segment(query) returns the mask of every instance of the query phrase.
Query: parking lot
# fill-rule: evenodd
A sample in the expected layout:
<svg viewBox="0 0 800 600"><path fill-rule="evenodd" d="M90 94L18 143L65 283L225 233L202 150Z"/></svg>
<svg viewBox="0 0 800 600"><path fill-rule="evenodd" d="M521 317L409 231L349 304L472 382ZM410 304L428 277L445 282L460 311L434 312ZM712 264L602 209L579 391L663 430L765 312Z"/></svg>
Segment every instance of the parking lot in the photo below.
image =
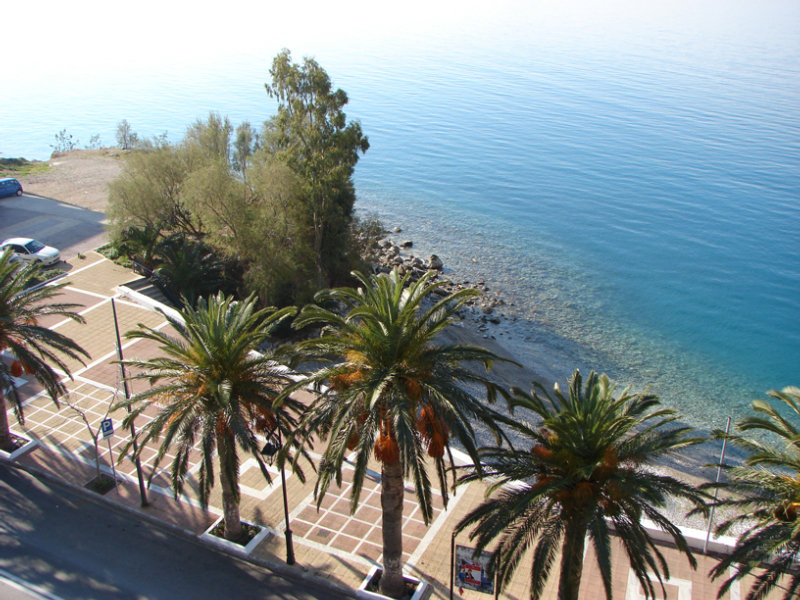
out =
<svg viewBox="0 0 800 600"><path fill-rule="evenodd" d="M25 193L21 196L9 196L0 198L0 241L13 237L28 237L36 239L47 245L57 248L61 251L62 259L67 260L80 253L84 253L105 243L105 213L90 210L42 196Z"/></svg>

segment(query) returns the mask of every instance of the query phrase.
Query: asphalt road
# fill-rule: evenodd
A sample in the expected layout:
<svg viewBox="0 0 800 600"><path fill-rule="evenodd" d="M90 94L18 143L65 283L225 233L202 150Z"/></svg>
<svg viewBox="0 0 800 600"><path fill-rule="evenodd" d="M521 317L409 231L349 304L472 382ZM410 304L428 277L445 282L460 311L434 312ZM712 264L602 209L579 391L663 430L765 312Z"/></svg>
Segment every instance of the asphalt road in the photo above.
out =
<svg viewBox="0 0 800 600"><path fill-rule="evenodd" d="M235 598L239 600L256 599L273 600L342 598L340 594L305 580L291 580L222 553L100 502L82 495L60 484L38 479L22 471L0 464L0 577L26 583L33 590L46 593L51 598L91 600L210 599ZM4 586L0 583L0 594L4 597Z"/></svg>
<svg viewBox="0 0 800 600"><path fill-rule="evenodd" d="M80 252L85 252L104 244L106 237L104 226L105 214L40 196L25 194L21 197L9 196L0 198L0 242L11 237L30 237L59 249L64 259L68 259Z"/></svg>

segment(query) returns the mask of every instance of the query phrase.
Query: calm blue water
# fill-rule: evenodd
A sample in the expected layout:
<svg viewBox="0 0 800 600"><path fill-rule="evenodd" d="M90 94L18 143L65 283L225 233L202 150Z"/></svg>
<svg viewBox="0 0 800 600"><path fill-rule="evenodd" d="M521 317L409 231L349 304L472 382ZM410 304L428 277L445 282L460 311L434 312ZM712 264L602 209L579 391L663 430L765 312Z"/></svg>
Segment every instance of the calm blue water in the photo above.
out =
<svg viewBox="0 0 800 600"><path fill-rule="evenodd" d="M116 123L125 117L141 135L167 134L176 141L189 123L215 109L235 121L261 122L275 110L263 89L271 57L285 45L298 57L313 54L351 98L348 115L360 119L372 146L356 170L359 208L378 212L389 226L400 225L420 255L439 253L450 272L469 279L481 278L515 304L506 313L519 319L500 328L498 336L547 379L563 378L576 366L607 371L622 383L647 384L695 423L723 425L725 415L743 415L749 402L769 389L800 382L800 4L793 0L664 2L615 1L600 8L589 2L501 4L499 8L456 11L454 6L412 7L408 13L376 14L363 6L363 19L346 36L271 26L259 39L256 19L239 47L210 50L203 40L188 36L142 56L110 44L99 55L92 43L80 44L71 62L53 58L17 72L18 84L2 91L0 106L0 152L5 156L48 157L54 133L65 127L85 144L94 133L113 144ZM356 11L326 15L331 23L349 23Z"/></svg>

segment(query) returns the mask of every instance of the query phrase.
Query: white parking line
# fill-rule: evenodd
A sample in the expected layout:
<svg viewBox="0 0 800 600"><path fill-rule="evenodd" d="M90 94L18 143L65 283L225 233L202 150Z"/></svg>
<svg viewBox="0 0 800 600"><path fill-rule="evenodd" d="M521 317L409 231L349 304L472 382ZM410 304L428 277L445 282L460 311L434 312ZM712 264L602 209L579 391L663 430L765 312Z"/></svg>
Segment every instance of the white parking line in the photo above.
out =
<svg viewBox="0 0 800 600"><path fill-rule="evenodd" d="M95 262L70 272L69 273L70 276L77 274L83 271L93 267L99 264L107 261L109 259L103 258L101 258L101 259Z"/></svg>

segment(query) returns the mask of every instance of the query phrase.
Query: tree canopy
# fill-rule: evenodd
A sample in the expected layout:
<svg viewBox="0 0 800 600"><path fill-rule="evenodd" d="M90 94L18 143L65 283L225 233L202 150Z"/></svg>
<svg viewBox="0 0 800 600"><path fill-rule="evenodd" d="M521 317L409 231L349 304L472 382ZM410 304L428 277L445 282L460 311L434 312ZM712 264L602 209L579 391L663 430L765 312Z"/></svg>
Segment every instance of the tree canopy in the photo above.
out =
<svg viewBox="0 0 800 600"><path fill-rule="evenodd" d="M277 113L265 121L261 135L246 121L235 128L227 117L214 113L190 126L181 143L173 145L161 141L140 144L128 154L122 174L111 185L109 202L112 242L120 253L129 255L153 270L162 267L168 252L159 252L159 245L179 234L192 242L202 242L226 265L223 289L236 289L241 297L256 293L262 304L287 305L309 301L316 290L348 281L350 271L361 267L357 237L353 235L355 192L352 177L359 155L367 150L369 144L358 122L349 122L343 110L348 96L340 89L334 90L326 71L314 60L307 58L300 64L293 63L288 49L274 58L266 90L278 103ZM188 278L176 272L174 287ZM194 269L192 261L181 260L182 268Z"/></svg>
<svg viewBox="0 0 800 600"><path fill-rule="evenodd" d="M752 575L752 582L745 598L751 600L774 596L787 600L797 598L800 591L800 572L797 567L800 557L800 388L791 385L779 391L769 390L770 401L757 400L752 403L753 414L736 423L740 433L727 434L717 429L715 437L728 440L748 453L743 465L724 465L729 477L727 482L706 485L711 489L717 487L726 493L715 505L729 511L729 515L716 529L718 536L739 531L736 544L731 553L722 557L710 573L712 579L724 578L717 598L721 598L738 582Z"/></svg>
<svg viewBox="0 0 800 600"><path fill-rule="evenodd" d="M481 551L497 540L489 568L498 574L498 586L507 585L526 552L531 549L531 600L541 599L546 582L560 551L558 600L576 600L579 593L587 535L594 548L607 599L612 599L611 530L615 530L647 599L667 594L663 583L670 578L666 559L641 520L645 517L667 534L693 567L697 564L682 533L664 512L670 496L700 505L706 496L689 484L649 468L657 461L702 441L689 427L677 425L678 413L660 406L658 398L650 393L632 394L628 388L619 393L606 376L591 372L585 383L577 370L570 379L568 395L556 388L551 396L538 384L530 394L514 388L512 406L538 418L538 424L510 421L514 429L531 445L525 449L485 447L482 453L486 473L468 472L461 481L471 481L488 476L494 479L489 488L493 496L467 514L456 527L457 531L472 529L470 537L476 540L476 553Z"/></svg>
<svg viewBox="0 0 800 600"><path fill-rule="evenodd" d="M269 95L279 101L278 114L265 124L264 138L271 152L298 175L302 184L302 201L306 208L305 216L313 234L312 240L317 270L324 283L330 285L342 279L350 267L339 250L347 245L348 228L352 218L355 195L352 176L360 154L367 151L369 144L358 122L348 122L343 109L348 102L347 94L341 89L334 90L326 71L313 59L305 58L302 64L293 63L289 50L283 50L274 60L270 72L273 82L265 86Z"/></svg>
<svg viewBox="0 0 800 600"><path fill-rule="evenodd" d="M446 343L439 337L464 303L478 292L468 289L441 297L437 293L442 283L431 283L429 274L414 282L396 272L368 277L355 272L359 288L338 288L317 293L317 304L305 306L295 323L296 328L310 323L323 326L322 335L297 344L298 357L304 362L322 366L283 390L283 397L289 399L292 390L325 383L329 386L311 402L289 440L307 448L316 435L325 440L315 490L318 507L331 483L342 484L342 464L351 459L355 474L351 489L351 512L356 510L372 456L381 463L381 488L383 559L382 593L397 598L403 592L402 561L402 532L405 478L411 479L424 522L429 525L433 516L433 498L427 464L431 462L437 475L444 505L448 502L447 470L454 464L450 446L457 443L478 463L476 423L500 439L505 439L499 425L505 417L489 406L502 391L485 373L499 357L481 347ZM323 307L331 301L346 308L344 316ZM483 388L485 395L471 392Z"/></svg>

